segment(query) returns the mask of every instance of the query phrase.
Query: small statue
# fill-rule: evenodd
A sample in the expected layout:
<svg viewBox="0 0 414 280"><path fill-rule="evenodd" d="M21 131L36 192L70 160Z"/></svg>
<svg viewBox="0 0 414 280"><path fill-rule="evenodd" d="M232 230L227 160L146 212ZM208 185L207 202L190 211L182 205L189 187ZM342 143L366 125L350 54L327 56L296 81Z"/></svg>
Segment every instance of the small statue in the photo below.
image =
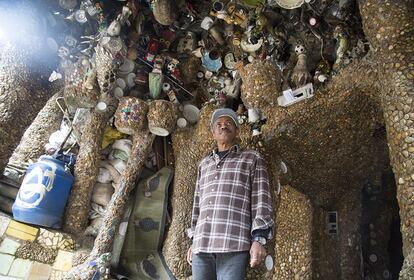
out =
<svg viewBox="0 0 414 280"><path fill-rule="evenodd" d="M297 54L298 58L296 66L294 67L293 72L291 78L292 83L297 87L303 86L311 80L311 76L307 68L307 53L306 49L304 45L298 44L295 48L295 53Z"/></svg>
<svg viewBox="0 0 414 280"><path fill-rule="evenodd" d="M122 26L126 24L129 26L131 25L131 24L128 19L131 16L132 12L130 8L126 6L123 6L121 14L119 14L115 20L111 22L107 29L107 34L110 36L117 36L120 34L121 28Z"/></svg>
<svg viewBox="0 0 414 280"><path fill-rule="evenodd" d="M214 50L210 51L205 51L201 58L202 64L203 67L209 71L214 72L218 72L221 68L222 66L221 55L217 50Z"/></svg>
<svg viewBox="0 0 414 280"><path fill-rule="evenodd" d="M342 67L344 56L349 47L349 39L345 31L342 27L338 25L338 26L335 27L334 33L334 37L337 41L336 48L336 59L333 68L336 71Z"/></svg>
<svg viewBox="0 0 414 280"><path fill-rule="evenodd" d="M122 25L126 24L127 26L131 26L131 21L130 23L129 18L132 14L132 10L126 5L127 6L123 6L122 11L120 15L119 14L117 18L121 23Z"/></svg>
<svg viewBox="0 0 414 280"><path fill-rule="evenodd" d="M174 78L181 83L181 74L178 66L179 62L177 59L173 58L168 62L168 63L166 66L167 74L168 74Z"/></svg>
<svg viewBox="0 0 414 280"><path fill-rule="evenodd" d="M107 34L110 36L118 36L120 34L121 28L121 22L117 19L113 21L112 21L110 25L108 26L107 30Z"/></svg>
<svg viewBox="0 0 414 280"><path fill-rule="evenodd" d="M315 85L316 84L325 83L328 78L329 78L331 68L330 70L330 67L329 62L325 61L327 60L323 60L319 62L316 68L314 77L313 77Z"/></svg>

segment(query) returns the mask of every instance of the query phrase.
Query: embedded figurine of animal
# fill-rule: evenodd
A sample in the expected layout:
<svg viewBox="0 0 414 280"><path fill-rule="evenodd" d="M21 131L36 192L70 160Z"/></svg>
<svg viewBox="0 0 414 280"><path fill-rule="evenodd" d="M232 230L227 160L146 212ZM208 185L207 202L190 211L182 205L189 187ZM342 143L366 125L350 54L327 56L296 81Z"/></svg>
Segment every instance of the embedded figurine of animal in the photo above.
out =
<svg viewBox="0 0 414 280"><path fill-rule="evenodd" d="M293 70L293 72L291 76L291 82L297 87L303 86L304 85L308 83L311 79L312 78L307 68L307 51L304 45L300 44L299 44L295 46L295 52L298 58L297 63Z"/></svg>

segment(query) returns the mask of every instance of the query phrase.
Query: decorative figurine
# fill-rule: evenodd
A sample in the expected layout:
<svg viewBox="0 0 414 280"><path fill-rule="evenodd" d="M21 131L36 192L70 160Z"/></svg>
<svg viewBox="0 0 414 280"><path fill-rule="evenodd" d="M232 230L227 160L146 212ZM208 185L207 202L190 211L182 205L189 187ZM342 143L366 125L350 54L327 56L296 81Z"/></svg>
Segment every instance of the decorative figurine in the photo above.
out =
<svg viewBox="0 0 414 280"><path fill-rule="evenodd" d="M334 37L337 41L336 48L336 59L333 68L336 72L337 71L342 67L344 56L349 47L349 40L347 35L344 29L339 25L335 27L334 33Z"/></svg>
<svg viewBox="0 0 414 280"><path fill-rule="evenodd" d="M107 34L110 36L118 36L120 33L121 29L121 25L120 21L116 19L117 20L112 21L110 25L108 26L107 30Z"/></svg>
<svg viewBox="0 0 414 280"><path fill-rule="evenodd" d="M307 68L307 53L306 49L304 45L298 44L295 48L295 54L296 52L298 58L296 66L294 67L293 72L291 78L292 83L297 87L303 86L304 85L311 80L311 76Z"/></svg>
<svg viewBox="0 0 414 280"><path fill-rule="evenodd" d="M154 62L155 58L155 56L157 53L159 45L158 41L155 39L151 38L147 46L146 53L144 57L145 60L149 62Z"/></svg>
<svg viewBox="0 0 414 280"><path fill-rule="evenodd" d="M222 66L222 64L221 57L219 52L215 50L211 50L213 51L206 51L203 55L201 59L203 67L212 72L218 72Z"/></svg>
<svg viewBox="0 0 414 280"><path fill-rule="evenodd" d="M191 32L187 32L185 37L181 38L179 41L176 49L178 53L184 53L193 51L195 49L196 45L195 33Z"/></svg>
<svg viewBox="0 0 414 280"><path fill-rule="evenodd" d="M178 81L181 81L181 76L180 71L178 67L179 62L177 59L173 58L168 62L168 63L166 66L167 74L168 74L174 78Z"/></svg>
<svg viewBox="0 0 414 280"><path fill-rule="evenodd" d="M328 78L330 74L330 67L329 62L325 61L327 60L323 60L319 62L315 71L315 74L313 79L316 84L324 83Z"/></svg>

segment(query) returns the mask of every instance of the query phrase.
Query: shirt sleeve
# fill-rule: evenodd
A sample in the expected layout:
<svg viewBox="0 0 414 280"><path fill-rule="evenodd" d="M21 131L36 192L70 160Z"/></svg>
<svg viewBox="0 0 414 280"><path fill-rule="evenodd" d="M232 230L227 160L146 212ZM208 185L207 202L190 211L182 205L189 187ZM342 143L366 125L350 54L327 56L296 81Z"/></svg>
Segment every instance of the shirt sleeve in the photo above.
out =
<svg viewBox="0 0 414 280"><path fill-rule="evenodd" d="M252 234L252 238L260 237L267 238L267 237L269 233L272 229L273 228L268 228L266 229L258 229L253 231Z"/></svg>
<svg viewBox="0 0 414 280"><path fill-rule="evenodd" d="M252 236L255 231L267 233L264 237L269 240L273 238L274 233L274 229L273 210L272 203L269 180L267 169L263 158L259 155L258 155L252 167L251 173L252 175L251 181L252 185L251 192L251 203L252 225L251 232ZM271 229L267 231L260 231L268 229Z"/></svg>
<svg viewBox="0 0 414 280"><path fill-rule="evenodd" d="M197 177L194 195L193 206L192 211L191 226L188 230L187 228L187 234L190 239L194 238L193 237L199 214L199 189L200 171L201 169L199 164L197 175Z"/></svg>

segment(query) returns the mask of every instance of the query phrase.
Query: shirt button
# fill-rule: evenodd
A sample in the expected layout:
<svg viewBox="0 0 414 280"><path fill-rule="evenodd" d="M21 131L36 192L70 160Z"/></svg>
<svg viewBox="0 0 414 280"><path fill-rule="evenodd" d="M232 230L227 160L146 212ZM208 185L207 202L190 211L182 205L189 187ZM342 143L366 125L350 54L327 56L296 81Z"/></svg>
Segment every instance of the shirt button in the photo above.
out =
<svg viewBox="0 0 414 280"><path fill-rule="evenodd" d="M212 203L211 199L210 201L208 201L209 204L213 204Z"/></svg>
<svg viewBox="0 0 414 280"><path fill-rule="evenodd" d="M220 165L217 165L217 168L220 168Z"/></svg>
<svg viewBox="0 0 414 280"><path fill-rule="evenodd" d="M208 221L210 218L210 216L207 215L206 218Z"/></svg>
<svg viewBox="0 0 414 280"><path fill-rule="evenodd" d="M218 176L215 176L214 179L218 179Z"/></svg>
<svg viewBox="0 0 414 280"><path fill-rule="evenodd" d="M215 191L214 187L213 189L212 187L211 191Z"/></svg>

